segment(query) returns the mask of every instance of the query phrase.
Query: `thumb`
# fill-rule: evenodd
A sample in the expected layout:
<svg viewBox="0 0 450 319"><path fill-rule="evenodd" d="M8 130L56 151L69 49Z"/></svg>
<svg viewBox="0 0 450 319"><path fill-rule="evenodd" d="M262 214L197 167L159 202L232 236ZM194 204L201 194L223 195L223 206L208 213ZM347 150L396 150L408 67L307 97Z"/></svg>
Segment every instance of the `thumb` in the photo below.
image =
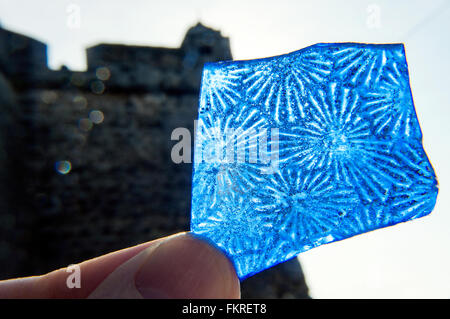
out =
<svg viewBox="0 0 450 319"><path fill-rule="evenodd" d="M240 298L239 282L232 264L223 254L207 243L189 234L183 233L159 242L140 253L119 267L90 294L90 298L179 298Z"/></svg>
<svg viewBox="0 0 450 319"><path fill-rule="evenodd" d="M154 298L240 298L239 282L232 264L221 252L204 241L197 238L188 233L181 233L93 259L80 264L81 289L68 289L66 282L68 275L66 269L61 269L42 276L11 280L0 282L0 298Z"/></svg>

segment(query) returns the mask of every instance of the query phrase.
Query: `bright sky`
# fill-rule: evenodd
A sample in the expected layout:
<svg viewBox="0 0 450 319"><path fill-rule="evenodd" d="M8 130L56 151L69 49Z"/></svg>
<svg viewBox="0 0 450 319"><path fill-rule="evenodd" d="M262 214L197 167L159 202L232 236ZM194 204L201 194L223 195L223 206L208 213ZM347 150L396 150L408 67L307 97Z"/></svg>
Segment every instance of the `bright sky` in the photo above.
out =
<svg viewBox="0 0 450 319"><path fill-rule="evenodd" d="M49 65L56 69L63 63L73 69L84 69L86 64L84 48L102 42L178 47L187 29L199 20L206 25L220 30L231 39L232 51L235 59L250 59L287 53L318 42L363 42L382 43L401 42L405 43L415 104L423 132L425 148L439 178L440 190L435 210L430 216L410 222L320 247L299 255L313 298L450 298L450 169L447 165L450 158L449 146L450 134L450 36L450 0L398 0L372 1L362 0L256 1L230 0L226 1L204 0L131 0L127 1L97 0L52 1L0 0L0 21L4 27L36 38L49 44ZM79 21L72 19L79 8Z"/></svg>

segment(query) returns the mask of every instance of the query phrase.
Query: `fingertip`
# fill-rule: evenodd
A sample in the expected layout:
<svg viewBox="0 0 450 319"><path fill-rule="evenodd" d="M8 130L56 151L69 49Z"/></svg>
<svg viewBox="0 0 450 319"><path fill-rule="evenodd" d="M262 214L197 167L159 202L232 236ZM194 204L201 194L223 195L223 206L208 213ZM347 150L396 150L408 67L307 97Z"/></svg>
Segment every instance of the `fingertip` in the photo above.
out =
<svg viewBox="0 0 450 319"><path fill-rule="evenodd" d="M240 298L240 284L233 265L229 259L219 250L204 240L189 233L184 233L161 242L148 256L136 274L135 281L136 287L144 298L218 298L222 299Z"/></svg>

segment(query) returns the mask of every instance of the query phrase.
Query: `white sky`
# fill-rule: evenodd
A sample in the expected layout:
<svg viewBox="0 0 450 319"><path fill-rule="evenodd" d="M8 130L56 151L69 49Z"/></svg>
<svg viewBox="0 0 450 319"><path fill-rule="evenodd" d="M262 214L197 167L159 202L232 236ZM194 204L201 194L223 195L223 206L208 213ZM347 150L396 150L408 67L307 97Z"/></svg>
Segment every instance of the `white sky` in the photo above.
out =
<svg viewBox="0 0 450 319"><path fill-rule="evenodd" d="M450 67L450 0L419 0L375 1L359 0L261 1L167 0L163 1L143 0L116 1L110 0L64 0L52 1L0 0L0 22L4 27L36 38L49 44L49 65L56 69L63 63L73 69L84 69L86 64L84 48L102 42L179 47L187 29L199 20L206 25L220 30L231 39L232 51L235 59L250 59L286 53L319 42L369 42L378 43L405 42L415 104L423 132L425 148L439 178L440 190L435 211L428 217L320 247L299 255L313 298L450 298L450 170L447 165L449 161L450 115L450 91L449 87ZM72 3L80 7L80 28L70 27L70 13L66 12Z"/></svg>

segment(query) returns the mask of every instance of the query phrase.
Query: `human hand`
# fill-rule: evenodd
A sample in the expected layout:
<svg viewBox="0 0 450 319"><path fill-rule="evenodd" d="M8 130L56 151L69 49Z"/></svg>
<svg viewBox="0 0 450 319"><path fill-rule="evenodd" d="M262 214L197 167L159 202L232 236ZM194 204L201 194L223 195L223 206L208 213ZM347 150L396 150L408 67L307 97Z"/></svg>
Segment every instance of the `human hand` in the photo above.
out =
<svg viewBox="0 0 450 319"><path fill-rule="evenodd" d="M66 267L44 275L0 281L0 298L184 298L188 299L203 298L240 298L240 284L232 264L225 255L209 244L188 233L181 233L163 238L101 256L78 264L80 277L80 288L69 288L66 281L71 274Z"/></svg>

